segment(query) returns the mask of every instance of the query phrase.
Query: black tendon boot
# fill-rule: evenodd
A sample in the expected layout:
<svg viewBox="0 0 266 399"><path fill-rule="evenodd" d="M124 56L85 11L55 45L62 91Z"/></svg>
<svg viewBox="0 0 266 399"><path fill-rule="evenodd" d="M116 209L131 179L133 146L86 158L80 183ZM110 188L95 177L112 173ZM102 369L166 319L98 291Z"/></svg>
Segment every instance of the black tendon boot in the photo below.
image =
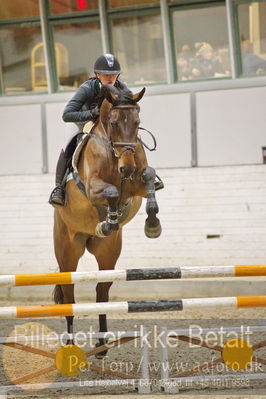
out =
<svg viewBox="0 0 266 399"><path fill-rule="evenodd" d="M68 163L64 150L62 150L59 157L56 168L56 173L55 182L56 186L53 190L51 194L48 202L54 207L60 207L65 205L65 189L63 180L67 171Z"/></svg>

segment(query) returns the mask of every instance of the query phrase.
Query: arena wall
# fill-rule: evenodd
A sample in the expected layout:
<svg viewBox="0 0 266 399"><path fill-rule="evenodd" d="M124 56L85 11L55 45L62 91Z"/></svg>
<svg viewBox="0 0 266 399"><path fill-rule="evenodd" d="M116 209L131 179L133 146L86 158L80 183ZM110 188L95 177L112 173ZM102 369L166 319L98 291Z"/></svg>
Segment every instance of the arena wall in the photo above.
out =
<svg viewBox="0 0 266 399"><path fill-rule="evenodd" d="M173 89L169 92L165 92L163 88L159 89L149 88L141 103L141 125L154 133L158 143L158 150L149 154L151 162L155 167L168 168L199 166L238 165L259 164L263 163L262 147L266 145L265 137L266 116L264 107L266 94L266 87L243 87L231 89L226 87L214 90L177 92ZM0 102L0 114L2 130L2 145L0 149L0 174L38 174L43 172L54 173L56 163L60 150L72 133L78 130L74 124L62 122L62 113L66 103L73 93L55 95L29 96L26 101L24 96L22 104L18 97ZM144 140L152 144L147 133L141 133ZM135 87L133 91L139 91Z"/></svg>

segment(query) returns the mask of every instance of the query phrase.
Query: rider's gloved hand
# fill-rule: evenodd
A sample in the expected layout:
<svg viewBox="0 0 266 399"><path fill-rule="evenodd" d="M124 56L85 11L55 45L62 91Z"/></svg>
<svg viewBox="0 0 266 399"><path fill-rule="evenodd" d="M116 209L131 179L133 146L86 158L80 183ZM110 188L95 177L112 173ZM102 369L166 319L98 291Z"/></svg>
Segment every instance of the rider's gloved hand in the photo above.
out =
<svg viewBox="0 0 266 399"><path fill-rule="evenodd" d="M98 118L100 114L100 108L97 106L95 107L91 110L90 110L92 117L92 121L95 122Z"/></svg>

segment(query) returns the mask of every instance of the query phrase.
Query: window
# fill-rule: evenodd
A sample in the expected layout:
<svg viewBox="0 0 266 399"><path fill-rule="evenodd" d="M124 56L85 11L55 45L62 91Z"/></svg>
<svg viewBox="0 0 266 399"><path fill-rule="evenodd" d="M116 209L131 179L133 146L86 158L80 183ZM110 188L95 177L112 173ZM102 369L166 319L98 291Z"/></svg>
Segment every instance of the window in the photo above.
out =
<svg viewBox="0 0 266 399"><path fill-rule="evenodd" d="M156 3L159 4L160 2L160 0L119 0L109 0L109 7L112 8L122 8L134 6L142 6L156 4Z"/></svg>
<svg viewBox="0 0 266 399"><path fill-rule="evenodd" d="M120 61L123 72L123 79L129 84L152 84L166 81L166 72L161 23L161 17L159 13L151 13L147 15L130 16L111 19L112 39L112 43L113 51Z"/></svg>
<svg viewBox="0 0 266 399"><path fill-rule="evenodd" d="M170 53L167 61L173 60L169 73L174 72L176 82L214 79L231 77L231 69L226 7L232 3L235 38L231 38L238 52L232 61L237 60L236 70L240 76L266 76L266 0L187 0L167 0L169 15L170 37L163 38L163 34L168 35L168 24L163 32L160 0L88 0L46 0L42 3L37 0L0 0L0 87L2 94L13 94L33 92L47 92L48 86L47 81L43 37L41 33L41 25L39 3L44 6L44 22L47 26L48 47L51 63L52 87L61 90L75 89L88 78L94 75L93 66L96 59L103 51L102 39L106 47L118 57L122 70L122 79L129 85L159 84L167 82L166 58L164 51L164 44ZM107 15L107 31L101 32L99 6L107 7L101 15ZM102 26L106 26L103 16Z"/></svg>
<svg viewBox="0 0 266 399"><path fill-rule="evenodd" d="M37 17L40 15L39 10L39 4L38 0L1 0L0 3L0 20L19 18Z"/></svg>
<svg viewBox="0 0 266 399"><path fill-rule="evenodd" d="M178 81L226 77L231 75L229 58L226 10L225 5L217 6L212 5L204 8L182 8L174 7L172 12L173 30L174 43Z"/></svg>
<svg viewBox="0 0 266 399"><path fill-rule="evenodd" d="M32 82L32 52L36 44L41 42L41 30L39 26L33 26L29 23L24 23L23 26L16 26L12 25L4 26L0 26L0 50L1 64L0 75L2 89L5 94L20 93L34 90ZM41 54L43 60L43 51ZM45 74L43 79L46 79Z"/></svg>
<svg viewBox="0 0 266 399"><path fill-rule="evenodd" d="M95 60L102 52L100 25L98 21L87 21L85 22L80 22L59 24L53 26L53 31L57 76L59 84L59 89L63 90L77 87L91 76L94 76L93 69Z"/></svg>
<svg viewBox="0 0 266 399"><path fill-rule="evenodd" d="M61 1L57 0L50 0L49 4L50 6L50 10L51 14L57 15L60 14L70 14L80 12L93 11L97 11L98 9L98 0L65 0Z"/></svg>
<svg viewBox="0 0 266 399"><path fill-rule="evenodd" d="M23 1L17 0L0 0L0 79L1 89L4 94L8 94L28 92L33 91L32 80L32 51L35 45L42 40L41 36L40 19L39 4L38 0L27 0Z"/></svg>
<svg viewBox="0 0 266 399"><path fill-rule="evenodd" d="M260 2L256 1L250 2L238 5L238 20L241 50L241 66L242 74L245 76L266 74L266 23L265 25L266 17L266 1Z"/></svg>

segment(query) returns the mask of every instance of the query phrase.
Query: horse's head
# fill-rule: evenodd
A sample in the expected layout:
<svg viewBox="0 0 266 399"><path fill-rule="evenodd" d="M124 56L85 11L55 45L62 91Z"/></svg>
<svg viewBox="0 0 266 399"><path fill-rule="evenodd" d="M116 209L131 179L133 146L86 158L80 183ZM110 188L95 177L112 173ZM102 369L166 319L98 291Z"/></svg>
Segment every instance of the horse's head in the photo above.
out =
<svg viewBox="0 0 266 399"><path fill-rule="evenodd" d="M140 121L139 116L139 109L138 102L143 96L145 91L145 87L138 93L134 94L130 91L119 91L113 86L106 85L104 87L104 98L111 104L105 124L108 137L112 144L114 149L115 155L118 159L118 172L125 178L129 178L134 172L136 168L135 158L134 156L137 144L137 139L138 129Z"/></svg>

